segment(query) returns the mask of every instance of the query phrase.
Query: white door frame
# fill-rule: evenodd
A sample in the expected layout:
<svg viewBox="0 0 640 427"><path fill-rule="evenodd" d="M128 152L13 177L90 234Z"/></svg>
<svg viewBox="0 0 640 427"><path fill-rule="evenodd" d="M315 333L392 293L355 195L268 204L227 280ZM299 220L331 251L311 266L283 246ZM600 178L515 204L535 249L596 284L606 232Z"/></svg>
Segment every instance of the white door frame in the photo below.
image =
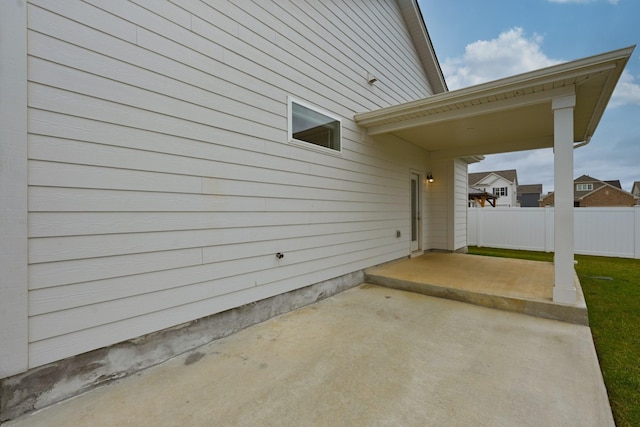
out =
<svg viewBox="0 0 640 427"><path fill-rule="evenodd" d="M422 219L423 215L422 208L422 178L420 173L412 170L410 173L410 191L411 195L410 210L410 251L412 256L422 253Z"/></svg>

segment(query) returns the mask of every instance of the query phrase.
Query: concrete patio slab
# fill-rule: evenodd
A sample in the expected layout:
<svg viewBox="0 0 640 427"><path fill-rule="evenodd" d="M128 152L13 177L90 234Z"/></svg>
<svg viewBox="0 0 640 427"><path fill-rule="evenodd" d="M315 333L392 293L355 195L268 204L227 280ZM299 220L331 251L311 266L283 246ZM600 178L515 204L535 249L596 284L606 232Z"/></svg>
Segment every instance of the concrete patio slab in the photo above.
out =
<svg viewBox="0 0 640 427"><path fill-rule="evenodd" d="M332 297L249 328L150 369L49 408L7 423L7 427L46 426L297 426L614 426L589 327L501 311L368 284L364 284Z"/></svg>
<svg viewBox="0 0 640 427"><path fill-rule="evenodd" d="M429 253L418 257L399 261L372 268L366 270L367 281L384 286L465 302L492 308L578 324L588 325L588 312L578 277L575 275L574 282L578 295L578 302L572 306L552 301L554 278L554 263L453 253Z"/></svg>

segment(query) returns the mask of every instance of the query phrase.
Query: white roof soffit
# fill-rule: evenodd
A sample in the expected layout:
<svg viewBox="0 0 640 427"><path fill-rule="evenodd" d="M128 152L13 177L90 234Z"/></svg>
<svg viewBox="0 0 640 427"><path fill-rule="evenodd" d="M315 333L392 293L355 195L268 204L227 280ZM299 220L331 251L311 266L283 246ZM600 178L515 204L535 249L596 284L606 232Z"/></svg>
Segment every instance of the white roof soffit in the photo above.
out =
<svg viewBox="0 0 640 427"><path fill-rule="evenodd" d="M551 105L552 98L575 93L576 105L574 112L574 142L586 141L593 135L622 72L635 46L626 48L478 85L440 94L414 101L369 112L356 114L355 119L358 124L366 128L369 135L389 134L422 147L431 152L432 159L461 157L553 147L553 113Z"/></svg>

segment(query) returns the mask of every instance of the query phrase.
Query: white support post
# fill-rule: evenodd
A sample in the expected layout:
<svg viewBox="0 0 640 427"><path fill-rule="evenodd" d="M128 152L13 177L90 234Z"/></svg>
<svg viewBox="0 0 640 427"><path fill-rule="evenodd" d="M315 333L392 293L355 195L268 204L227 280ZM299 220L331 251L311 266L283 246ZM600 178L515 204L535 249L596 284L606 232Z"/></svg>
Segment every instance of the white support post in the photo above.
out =
<svg viewBox="0 0 640 427"><path fill-rule="evenodd" d="M554 98L552 102L552 107L554 114L554 234L554 278L553 301L568 304L575 304L577 300L577 294L574 282L574 212L573 171L574 167L573 152L574 135L573 131L574 121L574 110L576 99L575 94Z"/></svg>
<svg viewBox="0 0 640 427"><path fill-rule="evenodd" d="M27 233L27 23L26 0L15 0L11 1L0 1L0 187L0 379L28 370L28 364Z"/></svg>

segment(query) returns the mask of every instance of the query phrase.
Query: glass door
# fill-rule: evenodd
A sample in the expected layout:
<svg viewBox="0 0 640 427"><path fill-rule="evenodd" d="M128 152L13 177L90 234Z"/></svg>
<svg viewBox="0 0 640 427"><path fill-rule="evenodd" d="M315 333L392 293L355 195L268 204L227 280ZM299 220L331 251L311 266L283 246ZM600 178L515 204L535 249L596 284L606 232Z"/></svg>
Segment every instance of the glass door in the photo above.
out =
<svg viewBox="0 0 640 427"><path fill-rule="evenodd" d="M411 252L413 252L421 250L421 241L420 237L421 225L421 184L420 176L415 173L411 173Z"/></svg>

